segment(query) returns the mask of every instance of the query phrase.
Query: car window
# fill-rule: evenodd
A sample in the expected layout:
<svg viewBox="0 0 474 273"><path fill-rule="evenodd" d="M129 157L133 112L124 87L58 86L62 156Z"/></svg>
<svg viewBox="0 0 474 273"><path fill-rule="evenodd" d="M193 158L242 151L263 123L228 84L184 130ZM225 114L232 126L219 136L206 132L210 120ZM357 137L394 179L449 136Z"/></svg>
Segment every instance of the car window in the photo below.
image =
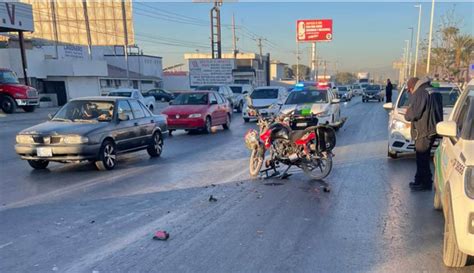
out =
<svg viewBox="0 0 474 273"><path fill-rule="evenodd" d="M130 97L132 94L132 92L123 92L111 91L113 92L109 92L108 96L112 96L125 97Z"/></svg>
<svg viewBox="0 0 474 273"><path fill-rule="evenodd" d="M457 138L462 137L471 140L473 139L473 131L474 109L474 90L469 91L468 95L465 99L460 106L460 110L458 115L455 120L457 128Z"/></svg>
<svg viewBox="0 0 474 273"><path fill-rule="evenodd" d="M119 115L122 114L123 114L127 115L130 120L134 118L133 117L132 111L130 105L127 101L123 100L120 100L118 103L118 111L117 111Z"/></svg>
<svg viewBox="0 0 474 273"><path fill-rule="evenodd" d="M182 93L176 97L173 101L172 105L207 105L208 103L208 93Z"/></svg>
<svg viewBox="0 0 474 273"><path fill-rule="evenodd" d="M129 102L131 106L134 117L137 119L145 117L145 114L140 106L139 102L135 100L130 100Z"/></svg>
<svg viewBox="0 0 474 273"><path fill-rule="evenodd" d="M401 92L400 98L398 102L398 108L405 108L409 106L409 104L410 94L406 88L404 88Z"/></svg>
<svg viewBox="0 0 474 273"><path fill-rule="evenodd" d="M218 99L216 97L214 93L210 93L209 96L209 103L218 103Z"/></svg>
<svg viewBox="0 0 474 273"><path fill-rule="evenodd" d="M243 90L242 86L232 86L230 87L233 93L236 94L241 94L242 92L242 88Z"/></svg>
<svg viewBox="0 0 474 273"><path fill-rule="evenodd" d="M279 90L277 89L270 89L264 88L266 89L258 89L254 90L250 96L253 99L277 99L278 97Z"/></svg>
<svg viewBox="0 0 474 273"><path fill-rule="evenodd" d="M146 117L150 117L152 115L148 108L145 106L139 101L138 102L144 113Z"/></svg>
<svg viewBox="0 0 474 273"><path fill-rule="evenodd" d="M139 99L139 96L138 92L133 92L132 95L134 99Z"/></svg>
<svg viewBox="0 0 474 273"><path fill-rule="evenodd" d="M206 85L204 86L200 86L195 89L196 90L214 91L218 91L220 89L219 86Z"/></svg>
<svg viewBox="0 0 474 273"><path fill-rule="evenodd" d="M296 91L291 93L288 97L285 103L286 104L296 104L317 103L327 103L327 91L325 90L304 90L302 91Z"/></svg>
<svg viewBox="0 0 474 273"><path fill-rule="evenodd" d="M219 94L215 94L218 102L219 104L223 104L225 102L225 98Z"/></svg>

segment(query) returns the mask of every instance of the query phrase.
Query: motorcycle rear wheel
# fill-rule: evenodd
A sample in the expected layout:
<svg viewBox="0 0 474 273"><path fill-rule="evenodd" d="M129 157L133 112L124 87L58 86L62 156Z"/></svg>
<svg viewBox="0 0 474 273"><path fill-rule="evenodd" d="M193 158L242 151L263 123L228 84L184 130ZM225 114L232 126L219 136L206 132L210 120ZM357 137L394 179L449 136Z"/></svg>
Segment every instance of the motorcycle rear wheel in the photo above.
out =
<svg viewBox="0 0 474 273"><path fill-rule="evenodd" d="M260 155L259 154L258 148L254 148L256 149L253 149L250 157L249 168L250 176L253 177L257 177L260 172L261 168L263 164L264 158Z"/></svg>
<svg viewBox="0 0 474 273"><path fill-rule="evenodd" d="M311 178L317 180L321 180L323 179L329 175L332 169L332 155L328 153L325 157L319 158L315 158L310 161L304 162L301 166L305 174L309 176Z"/></svg>

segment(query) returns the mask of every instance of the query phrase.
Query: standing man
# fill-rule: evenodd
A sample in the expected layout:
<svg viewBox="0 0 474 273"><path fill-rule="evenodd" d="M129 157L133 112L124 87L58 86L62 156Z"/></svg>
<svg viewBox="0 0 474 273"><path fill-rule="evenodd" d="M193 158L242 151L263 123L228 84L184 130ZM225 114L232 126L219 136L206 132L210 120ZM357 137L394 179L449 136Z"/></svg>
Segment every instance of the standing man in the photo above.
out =
<svg viewBox="0 0 474 273"><path fill-rule="evenodd" d="M405 119L411 122L411 135L415 142L416 162L417 166L415 178L415 181L410 183L410 188L414 191L426 191L432 189L432 175L430 167L430 159L431 151L436 135L436 124L443 120L442 97L431 87L429 78L420 79L416 78L410 78L407 83L407 87L410 94L409 106L405 115Z"/></svg>
<svg viewBox="0 0 474 273"><path fill-rule="evenodd" d="M385 91L386 95L386 101L387 103L392 102L392 93L393 87L391 83L390 79L387 79L386 92Z"/></svg>

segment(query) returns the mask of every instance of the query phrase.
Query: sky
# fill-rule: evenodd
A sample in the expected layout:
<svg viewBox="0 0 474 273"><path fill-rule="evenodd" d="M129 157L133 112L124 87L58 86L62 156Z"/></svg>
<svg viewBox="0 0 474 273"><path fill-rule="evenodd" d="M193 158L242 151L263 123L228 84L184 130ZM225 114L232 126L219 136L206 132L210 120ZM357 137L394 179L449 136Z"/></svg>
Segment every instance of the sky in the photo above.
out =
<svg viewBox="0 0 474 273"><path fill-rule="evenodd" d="M391 68L392 62L401 58L406 39L411 39L410 26L414 28L413 40L415 45L418 16L418 8L413 7L417 2L265 2L242 2L225 3L221 8L222 35L224 52L231 52L232 43L231 20L234 13L237 29L237 47L244 52L258 52L257 41L251 39L258 36L268 40L263 42L263 53L270 53L272 59L291 64L296 63L296 44L295 39L296 19L333 19L333 42L317 44L317 57L328 61L328 68L340 71L356 71L372 69L384 69ZM148 54L163 56L164 67L185 62L183 56L184 52L210 52L210 25L209 12L212 5L208 3L195 3L189 2L134 2L134 25L137 44ZM439 25L441 16L454 8L457 16L462 19L461 32L474 35L474 2L436 2L434 26ZM431 1L422 3L420 41L428 36L431 7ZM309 65L311 43L300 43L301 63Z"/></svg>

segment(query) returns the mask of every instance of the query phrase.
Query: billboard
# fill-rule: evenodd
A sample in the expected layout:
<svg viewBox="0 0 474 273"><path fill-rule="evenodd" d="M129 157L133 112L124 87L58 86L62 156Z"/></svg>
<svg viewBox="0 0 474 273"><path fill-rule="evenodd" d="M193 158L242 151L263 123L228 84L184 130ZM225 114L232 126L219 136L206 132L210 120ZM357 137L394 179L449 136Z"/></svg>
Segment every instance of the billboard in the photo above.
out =
<svg viewBox="0 0 474 273"><path fill-rule="evenodd" d="M232 71L234 68L235 59L189 59L189 70L190 86L197 86L209 84L229 84L233 83L233 78Z"/></svg>
<svg viewBox="0 0 474 273"><path fill-rule="evenodd" d="M332 19L313 19L309 20L297 20L297 33L296 37L298 42L325 42L332 41L333 33L332 35L333 29L333 23Z"/></svg>

